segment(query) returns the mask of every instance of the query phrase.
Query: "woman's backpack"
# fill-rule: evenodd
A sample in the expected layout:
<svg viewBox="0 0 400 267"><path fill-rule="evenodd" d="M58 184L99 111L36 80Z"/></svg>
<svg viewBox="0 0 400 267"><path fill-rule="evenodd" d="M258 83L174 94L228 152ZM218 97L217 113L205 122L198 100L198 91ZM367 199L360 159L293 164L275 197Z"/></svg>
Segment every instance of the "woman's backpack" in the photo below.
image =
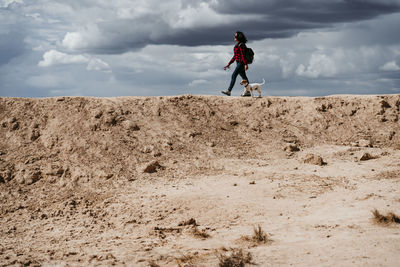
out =
<svg viewBox="0 0 400 267"><path fill-rule="evenodd" d="M250 48L247 47L245 51L245 55L247 63L249 64L253 63L254 59L254 51Z"/></svg>
<svg viewBox="0 0 400 267"><path fill-rule="evenodd" d="M245 47L245 55L244 55L246 59L246 61L248 64L252 64L254 60L254 51L250 48L246 46ZM242 44L244 43L240 43L239 46Z"/></svg>

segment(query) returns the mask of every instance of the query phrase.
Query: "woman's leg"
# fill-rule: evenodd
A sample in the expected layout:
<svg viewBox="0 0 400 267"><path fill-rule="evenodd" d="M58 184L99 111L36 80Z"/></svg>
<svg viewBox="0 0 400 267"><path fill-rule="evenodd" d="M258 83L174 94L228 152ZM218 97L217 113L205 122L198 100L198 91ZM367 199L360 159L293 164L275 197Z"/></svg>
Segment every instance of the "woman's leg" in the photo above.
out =
<svg viewBox="0 0 400 267"><path fill-rule="evenodd" d="M246 80L249 84L249 80L248 80L244 66L243 67L241 70L240 68L240 72L239 73L243 80Z"/></svg>
<svg viewBox="0 0 400 267"><path fill-rule="evenodd" d="M232 87L233 88L236 81L236 79L239 74L243 77L241 73L243 71L245 74L244 66L245 65L243 65L239 63L238 63L233 73L232 73L230 85L229 84L228 90L229 92L232 91Z"/></svg>
<svg viewBox="0 0 400 267"><path fill-rule="evenodd" d="M240 69L239 73L242 78L242 79L247 81L248 84L249 82L249 80L248 80L244 66L242 66L244 67ZM242 94L242 96L251 96L251 93L247 91L246 93Z"/></svg>

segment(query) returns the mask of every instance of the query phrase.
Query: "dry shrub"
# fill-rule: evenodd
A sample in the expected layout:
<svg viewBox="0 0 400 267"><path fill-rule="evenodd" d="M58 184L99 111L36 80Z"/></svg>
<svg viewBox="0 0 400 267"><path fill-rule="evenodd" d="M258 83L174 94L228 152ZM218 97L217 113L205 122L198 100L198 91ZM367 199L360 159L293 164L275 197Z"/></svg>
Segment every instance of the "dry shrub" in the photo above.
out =
<svg viewBox="0 0 400 267"><path fill-rule="evenodd" d="M149 267L160 267L160 265L159 265L152 260L147 263L149 263Z"/></svg>
<svg viewBox="0 0 400 267"><path fill-rule="evenodd" d="M218 255L219 261L219 267L244 267L246 263L247 264L252 264L253 255L249 252L245 252L241 249L234 249L230 252L232 253L224 254L220 254Z"/></svg>
<svg viewBox="0 0 400 267"><path fill-rule="evenodd" d="M268 236L262 229L260 225L256 226L258 227L254 227L253 240L259 243L265 243L271 240L269 238Z"/></svg>
<svg viewBox="0 0 400 267"><path fill-rule="evenodd" d="M201 230L196 226L194 226L192 230L192 234L196 237L201 238L208 238L211 236L204 230L205 229Z"/></svg>
<svg viewBox="0 0 400 267"><path fill-rule="evenodd" d="M197 226L197 223L195 219L194 218L190 218L190 219L186 221L182 221L182 222L177 225L179 226L186 226L190 225Z"/></svg>
<svg viewBox="0 0 400 267"><path fill-rule="evenodd" d="M373 218L376 223L386 225L394 223L400 223L400 217L395 214L391 212L389 212L386 216L382 214L376 209L373 211L372 211L374 218Z"/></svg>
<svg viewBox="0 0 400 267"><path fill-rule="evenodd" d="M177 258L176 257L177 265L179 267L190 267L195 266L194 261L196 257L192 255L188 254L189 255L182 255L181 257Z"/></svg>
<svg viewBox="0 0 400 267"><path fill-rule="evenodd" d="M263 230L259 224L258 226L253 228L253 235L251 236L245 236L241 237L241 239L246 241L251 242L258 244L263 243L267 243L272 241L268 236Z"/></svg>

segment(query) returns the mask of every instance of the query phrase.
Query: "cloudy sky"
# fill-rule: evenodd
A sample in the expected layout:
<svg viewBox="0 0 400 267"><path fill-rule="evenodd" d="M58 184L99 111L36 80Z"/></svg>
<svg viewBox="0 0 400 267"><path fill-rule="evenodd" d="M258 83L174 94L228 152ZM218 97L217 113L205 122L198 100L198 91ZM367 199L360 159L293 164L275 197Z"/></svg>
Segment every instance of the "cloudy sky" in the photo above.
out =
<svg viewBox="0 0 400 267"><path fill-rule="evenodd" d="M69 96L148 96L194 94L221 95L220 91L228 87L232 69L224 71L223 67L232 57L234 31L241 30L246 34L249 40L248 46L255 50L255 62L249 66L248 75L251 82L257 82L265 78L267 82L263 89L264 95L279 96L316 96L338 94L400 94L400 0L183 0L0 0L0 96L34 97ZM242 90L237 82L232 95L239 95Z"/></svg>

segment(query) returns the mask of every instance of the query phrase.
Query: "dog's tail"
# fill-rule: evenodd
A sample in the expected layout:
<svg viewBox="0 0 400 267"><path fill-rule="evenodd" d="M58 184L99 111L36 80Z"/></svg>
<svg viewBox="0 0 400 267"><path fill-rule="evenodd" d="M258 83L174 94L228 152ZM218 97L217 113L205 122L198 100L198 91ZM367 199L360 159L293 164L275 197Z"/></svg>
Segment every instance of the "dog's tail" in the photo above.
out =
<svg viewBox="0 0 400 267"><path fill-rule="evenodd" d="M260 84L262 85L266 83L263 77L263 83Z"/></svg>

